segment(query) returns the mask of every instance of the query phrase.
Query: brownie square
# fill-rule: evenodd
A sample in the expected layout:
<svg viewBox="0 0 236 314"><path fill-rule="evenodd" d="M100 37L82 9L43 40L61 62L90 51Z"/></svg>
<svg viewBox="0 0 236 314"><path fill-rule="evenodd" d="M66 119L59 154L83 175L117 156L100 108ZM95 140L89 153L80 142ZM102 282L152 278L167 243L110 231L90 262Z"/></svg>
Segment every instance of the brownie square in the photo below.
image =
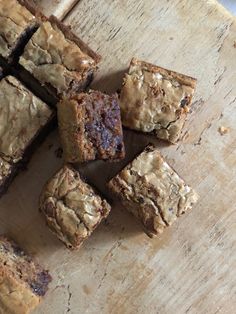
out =
<svg viewBox="0 0 236 314"><path fill-rule="evenodd" d="M1 0L0 3L0 55L10 61L14 58L17 51L23 42L27 41L31 34L36 30L38 26L38 22L31 6L29 6L27 1L13 0Z"/></svg>
<svg viewBox="0 0 236 314"><path fill-rule="evenodd" d="M78 171L67 165L64 165L46 184L40 196L40 210L43 214L50 229L68 248L73 249L77 248L82 244L84 240L88 238L101 221L102 219L106 218L110 211L110 205L95 192L93 188L82 180Z"/></svg>
<svg viewBox="0 0 236 314"><path fill-rule="evenodd" d="M0 313L5 313L24 314L28 313L38 305L41 299L45 294L48 288L48 284L51 282L51 277L47 271L43 269L40 265L33 261L31 257L22 250L16 243L4 236L0 236Z"/></svg>
<svg viewBox="0 0 236 314"><path fill-rule="evenodd" d="M26 70L38 80L40 84L45 86L45 88L55 96L59 96L72 90L77 91L84 90L92 80L93 74L96 71L98 62L100 61L100 57L94 52L80 39L71 32L69 27L67 27L59 22L55 17L51 16L47 21L43 22L31 38L25 48L19 62Z"/></svg>
<svg viewBox="0 0 236 314"><path fill-rule="evenodd" d="M154 133L159 138L174 143L179 139L191 102L192 97L196 86L196 79L190 77L179 73L174 72L134 58L131 61L128 74L125 75L123 86L120 95L120 103L123 125L132 129L148 133Z"/></svg>
<svg viewBox="0 0 236 314"><path fill-rule="evenodd" d="M87 93L74 94L70 97L66 97L59 102L57 107L59 130L64 153L64 157L67 162L81 162L98 159L109 160L118 160L124 158L125 152L123 140L123 134L120 115L120 110L116 95L109 96L98 91L93 91L91 90Z"/></svg>
<svg viewBox="0 0 236 314"><path fill-rule="evenodd" d="M45 103L35 96L23 85L15 78L11 76L8 76L0 81L0 156L1 170L0 191L4 192L9 184L8 182L17 171L29 158L34 148L45 135L52 124L53 119L55 115L53 110L48 107Z"/></svg>
<svg viewBox="0 0 236 314"><path fill-rule="evenodd" d="M147 234L151 237L163 232L166 227L170 225L181 215L191 208L193 204L197 201L197 195L179 176L167 163L163 158L158 150L153 145L148 145L143 152L130 163L108 183L109 188L119 197L126 208L129 211L140 220Z"/></svg>

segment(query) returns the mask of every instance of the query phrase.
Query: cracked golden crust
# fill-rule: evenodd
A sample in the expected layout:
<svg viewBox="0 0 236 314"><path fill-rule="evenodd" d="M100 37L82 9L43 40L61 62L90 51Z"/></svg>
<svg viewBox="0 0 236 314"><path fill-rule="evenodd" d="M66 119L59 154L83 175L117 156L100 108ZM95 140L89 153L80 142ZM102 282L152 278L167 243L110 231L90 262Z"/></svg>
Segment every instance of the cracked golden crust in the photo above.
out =
<svg viewBox="0 0 236 314"><path fill-rule="evenodd" d="M92 78L93 73L97 70L97 64L101 58L78 38L70 32L68 27L64 26L54 17L50 17L50 19L41 24L38 29L31 38L25 48L19 62L22 66L38 80L41 84L46 86L50 91L54 91L58 95L66 93L72 90L83 90Z"/></svg>
<svg viewBox="0 0 236 314"><path fill-rule="evenodd" d="M25 151L35 137L41 130L51 120L55 113L42 101L31 93L28 89L12 76L8 76L0 81L0 155L6 160L14 163L22 159Z"/></svg>
<svg viewBox="0 0 236 314"><path fill-rule="evenodd" d="M178 175L164 160L158 150L151 145L148 145L145 150L108 183L109 189L119 197L127 209L142 222L146 232L151 237L163 232L166 227L170 225L181 215L191 208L193 204L197 201L197 195Z"/></svg>
<svg viewBox="0 0 236 314"><path fill-rule="evenodd" d="M106 201L96 194L92 187L90 186L82 180L78 172L67 165L65 165L48 181L43 190L40 197L40 209L42 212L50 229L68 248L73 249L78 248L86 238L90 236L94 229L98 226L102 219L106 218L110 211L110 206Z"/></svg>
<svg viewBox="0 0 236 314"><path fill-rule="evenodd" d="M127 127L137 130L149 133L154 133L157 137L168 141L174 143L179 139L191 102L192 97L196 86L196 80L188 76L165 69L137 59L132 58L128 74L126 74L120 96L120 104L123 124Z"/></svg>
<svg viewBox="0 0 236 314"><path fill-rule="evenodd" d="M0 313L23 314L28 313L36 307L39 303L41 298L46 292L48 284L51 280L51 278L47 271L43 270L41 266L36 263L34 263L30 256L26 255L24 251L15 243L4 236L0 236Z"/></svg>
<svg viewBox="0 0 236 314"><path fill-rule="evenodd" d="M31 27L36 23L36 19L34 15L24 6L22 2L14 0L1 0L0 3L0 53L3 57L8 58L12 52L12 51L16 46L21 37L27 29L27 28Z"/></svg>

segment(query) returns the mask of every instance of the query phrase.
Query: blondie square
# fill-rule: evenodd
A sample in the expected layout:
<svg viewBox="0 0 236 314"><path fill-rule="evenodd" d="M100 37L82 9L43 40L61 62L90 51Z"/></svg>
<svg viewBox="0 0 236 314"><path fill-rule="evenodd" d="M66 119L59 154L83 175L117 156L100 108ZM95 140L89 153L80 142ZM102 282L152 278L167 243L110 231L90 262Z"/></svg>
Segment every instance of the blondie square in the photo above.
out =
<svg viewBox="0 0 236 314"><path fill-rule="evenodd" d="M191 104L191 100L196 86L196 79L192 78L188 76L165 69L134 58L131 61L129 71L125 76L123 86L120 95L120 103L123 125L129 128L140 131L154 134L159 138L174 143L179 139L185 120Z"/></svg>
<svg viewBox="0 0 236 314"><path fill-rule="evenodd" d="M197 195L179 176L166 162L156 148L152 145L148 145L143 152L130 163L107 184L112 192L120 198L126 209L140 220L147 234L152 237L162 233L165 228L170 225L181 215L191 208L193 204L197 201Z"/></svg>
<svg viewBox="0 0 236 314"><path fill-rule="evenodd" d="M97 65L101 57L94 52L80 39L71 32L70 28L61 23L55 17L51 16L48 20L44 21L33 35L26 46L19 62L26 70L38 80L40 84L44 86L50 93L57 97L63 94L67 94L70 90L79 91L84 90L90 83L97 68Z"/></svg>
<svg viewBox="0 0 236 314"><path fill-rule="evenodd" d="M48 226L55 235L70 249L76 249L87 239L100 223L102 219L106 218L110 211L110 205L95 192L93 188L82 180L78 171L67 165L65 165L47 182L40 196L40 210L43 214L46 220Z"/></svg>
<svg viewBox="0 0 236 314"><path fill-rule="evenodd" d="M0 193L3 193L7 188L11 180L17 172L20 167L28 160L35 147L47 133L51 125L55 115L54 111L38 98L31 93L22 83L12 76L7 76L0 81Z"/></svg>

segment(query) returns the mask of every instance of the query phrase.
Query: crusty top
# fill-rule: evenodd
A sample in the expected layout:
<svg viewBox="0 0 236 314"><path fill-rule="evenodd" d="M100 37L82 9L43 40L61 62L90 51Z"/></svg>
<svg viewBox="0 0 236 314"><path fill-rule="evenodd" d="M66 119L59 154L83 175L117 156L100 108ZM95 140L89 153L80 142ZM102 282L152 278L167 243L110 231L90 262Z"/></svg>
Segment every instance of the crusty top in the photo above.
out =
<svg viewBox="0 0 236 314"><path fill-rule="evenodd" d="M187 210L191 208L192 204L197 201L197 195L178 175L164 160L157 149L150 144L142 153L127 166L115 177L109 182L110 188L122 198L126 205L126 208L140 218L148 232L152 235L162 232L165 227L172 224L175 219Z"/></svg>
<svg viewBox="0 0 236 314"><path fill-rule="evenodd" d="M174 142L178 140L191 100L196 84L196 80L190 77L171 71L159 67L136 59L132 59L128 73L125 77L123 86L120 97L120 102L123 124L127 127L145 132L154 132L159 138Z"/></svg>
<svg viewBox="0 0 236 314"><path fill-rule="evenodd" d="M16 162L22 158L24 151L34 137L43 125L44 126L49 120L53 113L47 105L34 95L16 79L12 76L8 76L0 81L0 153L5 160Z"/></svg>
<svg viewBox="0 0 236 314"><path fill-rule="evenodd" d="M66 37L64 33L60 30L56 24L49 21L46 21L40 26L26 46L23 54L19 62L42 83L45 84L49 84L56 89L57 93L60 94L68 91L75 81L80 83L87 76L88 72L96 68L96 61L82 50L77 44Z"/></svg>
<svg viewBox="0 0 236 314"><path fill-rule="evenodd" d="M97 159L122 159L125 153L124 151L123 134L120 115L120 109L118 104L116 95L109 96L98 91L93 91L91 90L87 93L82 93L74 95L71 97L66 97L58 103L58 121L60 134L64 153L64 157L67 162L82 162Z"/></svg>
<svg viewBox="0 0 236 314"><path fill-rule="evenodd" d="M46 218L48 225L57 236L70 248L76 248L82 243L85 238L89 236L99 223L103 217L107 216L110 210L110 206L107 202L94 192L91 186L90 186L81 179L79 173L70 167L66 165L60 169L46 185L41 193L40 202L40 207Z"/></svg>
<svg viewBox="0 0 236 314"><path fill-rule="evenodd" d="M8 57L11 51L11 49L16 43L16 42L27 27L28 26L35 21L35 16L28 10L17 1L15 0L1 0L0 3L0 54L4 57Z"/></svg>

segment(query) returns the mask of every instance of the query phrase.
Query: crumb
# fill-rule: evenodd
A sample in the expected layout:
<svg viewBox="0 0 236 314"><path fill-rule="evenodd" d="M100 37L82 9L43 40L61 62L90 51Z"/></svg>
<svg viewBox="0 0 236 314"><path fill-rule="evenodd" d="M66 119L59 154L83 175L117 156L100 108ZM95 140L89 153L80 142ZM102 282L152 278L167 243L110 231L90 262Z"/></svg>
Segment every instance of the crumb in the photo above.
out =
<svg viewBox="0 0 236 314"><path fill-rule="evenodd" d="M62 158L63 151L61 147L60 147L56 149L55 152L55 156L58 158Z"/></svg>
<svg viewBox="0 0 236 314"><path fill-rule="evenodd" d="M236 41L234 41L233 47L236 48Z"/></svg>
<svg viewBox="0 0 236 314"><path fill-rule="evenodd" d="M230 129L228 127L220 126L218 129L218 131L222 136L228 133L229 133Z"/></svg>

